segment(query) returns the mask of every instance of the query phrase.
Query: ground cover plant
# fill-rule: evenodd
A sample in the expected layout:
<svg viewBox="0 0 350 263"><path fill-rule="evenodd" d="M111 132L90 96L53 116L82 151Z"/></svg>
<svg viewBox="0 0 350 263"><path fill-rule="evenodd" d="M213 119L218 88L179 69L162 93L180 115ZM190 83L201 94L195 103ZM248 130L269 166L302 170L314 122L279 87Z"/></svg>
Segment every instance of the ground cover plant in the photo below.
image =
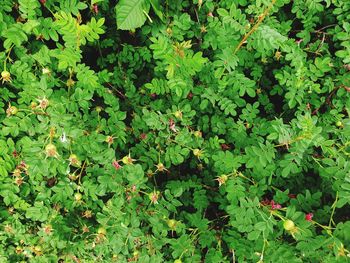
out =
<svg viewBox="0 0 350 263"><path fill-rule="evenodd" d="M340 0L88 0L2 0L0 6L0 244L0 262L209 262L349 262L350 256L350 1Z"/></svg>

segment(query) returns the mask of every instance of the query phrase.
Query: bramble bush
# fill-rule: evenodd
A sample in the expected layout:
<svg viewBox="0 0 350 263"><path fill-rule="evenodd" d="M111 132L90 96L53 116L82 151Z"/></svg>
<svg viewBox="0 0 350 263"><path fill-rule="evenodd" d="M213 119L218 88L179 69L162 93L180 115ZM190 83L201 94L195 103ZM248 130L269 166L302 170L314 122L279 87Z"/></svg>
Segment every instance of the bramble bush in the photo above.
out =
<svg viewBox="0 0 350 263"><path fill-rule="evenodd" d="M0 95L0 221L0 262L189 262L328 262L350 262L350 0L132 0L2 0L0 6Z"/></svg>

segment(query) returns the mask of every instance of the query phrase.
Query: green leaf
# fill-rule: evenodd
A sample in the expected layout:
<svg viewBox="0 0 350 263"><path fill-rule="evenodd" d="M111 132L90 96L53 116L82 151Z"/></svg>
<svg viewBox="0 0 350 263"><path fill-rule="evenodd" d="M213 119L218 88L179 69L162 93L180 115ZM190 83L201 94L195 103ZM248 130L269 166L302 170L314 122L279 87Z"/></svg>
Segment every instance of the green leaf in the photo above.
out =
<svg viewBox="0 0 350 263"><path fill-rule="evenodd" d="M165 21L164 18L163 14L161 10L162 10L160 3L160 1L158 0L150 0L150 2L154 11L156 14L161 20L163 22Z"/></svg>
<svg viewBox="0 0 350 263"><path fill-rule="evenodd" d="M118 29L127 30L131 30L142 26L145 22L147 18L146 14L148 13L150 6L149 2L145 0L122 0L117 4L116 9L116 15L117 25Z"/></svg>
<svg viewBox="0 0 350 263"><path fill-rule="evenodd" d="M261 232L256 230L254 230L248 234L248 239L251 240L257 240L259 237Z"/></svg>
<svg viewBox="0 0 350 263"><path fill-rule="evenodd" d="M129 181L130 184L134 185L138 185L144 182L147 179L144 177L144 173L141 165L139 164L135 164L137 165L126 165L124 168L124 174L125 178Z"/></svg>
<svg viewBox="0 0 350 263"><path fill-rule="evenodd" d="M33 207L28 208L26 212L26 216L27 218L31 218L33 220L40 221L42 222L47 220L49 213L49 209L41 202L36 202Z"/></svg>

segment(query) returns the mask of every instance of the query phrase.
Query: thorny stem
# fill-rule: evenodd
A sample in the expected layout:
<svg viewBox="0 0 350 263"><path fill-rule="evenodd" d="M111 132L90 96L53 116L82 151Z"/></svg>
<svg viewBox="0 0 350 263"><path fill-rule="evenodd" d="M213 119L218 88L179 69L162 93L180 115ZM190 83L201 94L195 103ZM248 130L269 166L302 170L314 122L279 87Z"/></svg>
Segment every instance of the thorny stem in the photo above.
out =
<svg viewBox="0 0 350 263"><path fill-rule="evenodd" d="M275 148L285 146L289 147L288 146L289 144L299 141L303 139L305 139L305 137L303 136L300 136L296 137L297 138L290 140L292 141L285 142L274 146Z"/></svg>
<svg viewBox="0 0 350 263"><path fill-rule="evenodd" d="M228 178L230 176L240 177L247 180L253 184L254 185L256 185L256 182L254 180L247 177L240 172L239 172L235 170L234 172L227 174Z"/></svg>
<svg viewBox="0 0 350 263"><path fill-rule="evenodd" d="M317 160L318 159L312 156L311 158L322 168L324 168L321 163Z"/></svg>
<svg viewBox="0 0 350 263"><path fill-rule="evenodd" d="M323 30L328 28L336 26L336 24L330 24L332 25L328 25L314 31L312 31L309 33L316 34L322 34L320 33L328 35L334 34L332 33L324 32ZM300 32L304 30L302 30L292 30L292 32Z"/></svg>
<svg viewBox="0 0 350 263"><path fill-rule="evenodd" d="M313 220L312 219L311 223L320 227L325 230L326 230L327 234L331 236L333 236L331 230L332 229L330 226L326 226L319 223ZM272 215L277 217L283 221L287 220L286 219L285 217L278 213L278 211L272 210L270 211L271 215Z"/></svg>
<svg viewBox="0 0 350 263"><path fill-rule="evenodd" d="M168 140L177 144L178 144L178 145L193 151L194 149L181 143L176 141L176 140L169 138L168 139Z"/></svg>
<svg viewBox="0 0 350 263"><path fill-rule="evenodd" d="M232 250L232 263L236 263L235 256L235 252L233 248Z"/></svg>
<svg viewBox="0 0 350 263"><path fill-rule="evenodd" d="M263 245L262 252L261 251L260 261L263 262L265 248L267 243L269 242L267 240L264 235Z"/></svg>
<svg viewBox="0 0 350 263"><path fill-rule="evenodd" d="M25 109L19 109L19 111L27 112L31 112L25 116L31 116L32 114L39 115L50 116L48 113L44 112L37 112L33 110Z"/></svg>
<svg viewBox="0 0 350 263"><path fill-rule="evenodd" d="M268 14L272 8L276 1L277 0L272 0L271 5L267 8L265 10L259 17L257 22L252 28L242 39L236 48L233 54L235 55L241 47L246 41L252 33L254 33L265 18Z"/></svg>
<svg viewBox="0 0 350 263"><path fill-rule="evenodd" d="M187 253L188 249L185 249L181 254L179 258L181 259L183 256L183 254Z"/></svg>
<svg viewBox="0 0 350 263"><path fill-rule="evenodd" d="M332 229L332 228L321 224L317 222L312 220L311 222L316 225L320 227L325 230L326 230L327 234L331 236L333 236L330 230Z"/></svg>
<svg viewBox="0 0 350 263"><path fill-rule="evenodd" d="M239 173L235 176L241 177L249 181L254 185L256 185L256 182L254 180L247 177L240 172L237 172Z"/></svg>
<svg viewBox="0 0 350 263"><path fill-rule="evenodd" d="M43 6L50 12L52 16L56 19L56 14L46 5Z"/></svg>
<svg viewBox="0 0 350 263"><path fill-rule="evenodd" d="M272 215L277 217L283 221L287 220L284 218L286 217L284 217L277 212L277 211L272 210L270 211L271 215Z"/></svg>
<svg viewBox="0 0 350 263"><path fill-rule="evenodd" d="M313 32L322 33L326 33L324 32L323 31L323 30L328 28L336 26L338 24L330 24L332 25L328 25L321 28Z"/></svg>
<svg viewBox="0 0 350 263"><path fill-rule="evenodd" d="M335 226L336 225L333 219L333 217L335 210L338 199L338 190L336 193L336 197L334 203L332 205L332 211L328 226L329 227L331 227L332 222Z"/></svg>
<svg viewBox="0 0 350 263"><path fill-rule="evenodd" d="M319 52L322 47L324 43L326 34L324 32L323 35L321 42L318 47L316 51L316 53L320 53Z"/></svg>
<svg viewBox="0 0 350 263"><path fill-rule="evenodd" d="M313 111L312 114L313 115L317 114L320 109L326 104L331 105L331 100L334 95L340 88L344 88L347 92L350 92L350 87L348 87L344 85L340 85L340 86L334 88L331 92L327 97L325 101L320 105L322 106L320 106Z"/></svg>
<svg viewBox="0 0 350 263"><path fill-rule="evenodd" d="M340 148L338 150L342 152L346 155L350 155L345 149L346 148L350 145L350 141L347 142L343 145L338 145L340 146L336 145Z"/></svg>
<svg viewBox="0 0 350 263"><path fill-rule="evenodd" d="M124 99L127 97L110 83L108 82L107 81L107 85L111 87L112 89L116 91L121 98Z"/></svg>
<svg viewBox="0 0 350 263"><path fill-rule="evenodd" d="M7 53L8 53L4 61L4 71L8 70L7 69L6 64L7 59L9 61L12 61L10 57L10 53L11 53L13 47L14 47L13 43L8 50Z"/></svg>
<svg viewBox="0 0 350 263"><path fill-rule="evenodd" d="M81 170L78 176L78 178L79 186L81 183L81 177L84 169L86 165L86 162L88 161L85 160L81 168Z"/></svg>

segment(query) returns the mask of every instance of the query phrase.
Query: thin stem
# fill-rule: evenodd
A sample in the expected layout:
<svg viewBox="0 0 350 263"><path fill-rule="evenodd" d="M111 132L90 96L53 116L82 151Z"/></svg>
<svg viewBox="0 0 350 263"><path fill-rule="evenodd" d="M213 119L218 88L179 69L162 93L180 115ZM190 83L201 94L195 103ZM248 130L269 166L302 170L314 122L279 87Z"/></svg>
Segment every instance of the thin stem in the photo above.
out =
<svg viewBox="0 0 350 263"><path fill-rule="evenodd" d="M290 141L273 146L276 148L278 147L287 146L288 148L289 144L299 141L303 139L305 139L305 137L301 136L296 137L295 139L293 139Z"/></svg>
<svg viewBox="0 0 350 263"><path fill-rule="evenodd" d="M86 165L87 161L85 160L83 164L80 172L78 176L78 180L80 186L81 183L81 177L84 169Z"/></svg>
<svg viewBox="0 0 350 263"><path fill-rule="evenodd" d="M332 222L335 226L336 225L333 219L334 214L336 206L338 199L338 190L336 193L336 198L333 204L332 205L332 211L328 226L329 227L331 227Z"/></svg>
<svg viewBox="0 0 350 263"><path fill-rule="evenodd" d="M125 99L127 97L110 83L108 81L107 84L109 86L116 91L121 98Z"/></svg>
<svg viewBox="0 0 350 263"><path fill-rule="evenodd" d="M144 9L143 12L148 19L149 19L150 23L153 23L153 21L146 11Z"/></svg>
<svg viewBox="0 0 350 263"><path fill-rule="evenodd" d="M263 262L264 255L265 249L265 247L268 242L263 233L264 238L263 242L263 246L260 258L260 261Z"/></svg>
<svg viewBox="0 0 350 263"><path fill-rule="evenodd" d="M6 64L7 59L9 61L11 61L10 54L12 50L12 49L14 46L14 44L12 44L8 50L7 53L7 55L4 61L4 71L8 70L7 69Z"/></svg>
<svg viewBox="0 0 350 263"><path fill-rule="evenodd" d="M324 33L326 32L323 32L323 30L328 28L336 26L338 24L330 24L332 25L328 25L321 28L315 31L315 32Z"/></svg>
<svg viewBox="0 0 350 263"><path fill-rule="evenodd" d="M277 0L272 0L272 1L271 5L267 8L265 10L259 17L258 21L257 22L247 34L245 35L236 48L233 54L235 55L241 47L246 41L252 33L254 33L265 18L268 14L272 8L276 1Z"/></svg>

